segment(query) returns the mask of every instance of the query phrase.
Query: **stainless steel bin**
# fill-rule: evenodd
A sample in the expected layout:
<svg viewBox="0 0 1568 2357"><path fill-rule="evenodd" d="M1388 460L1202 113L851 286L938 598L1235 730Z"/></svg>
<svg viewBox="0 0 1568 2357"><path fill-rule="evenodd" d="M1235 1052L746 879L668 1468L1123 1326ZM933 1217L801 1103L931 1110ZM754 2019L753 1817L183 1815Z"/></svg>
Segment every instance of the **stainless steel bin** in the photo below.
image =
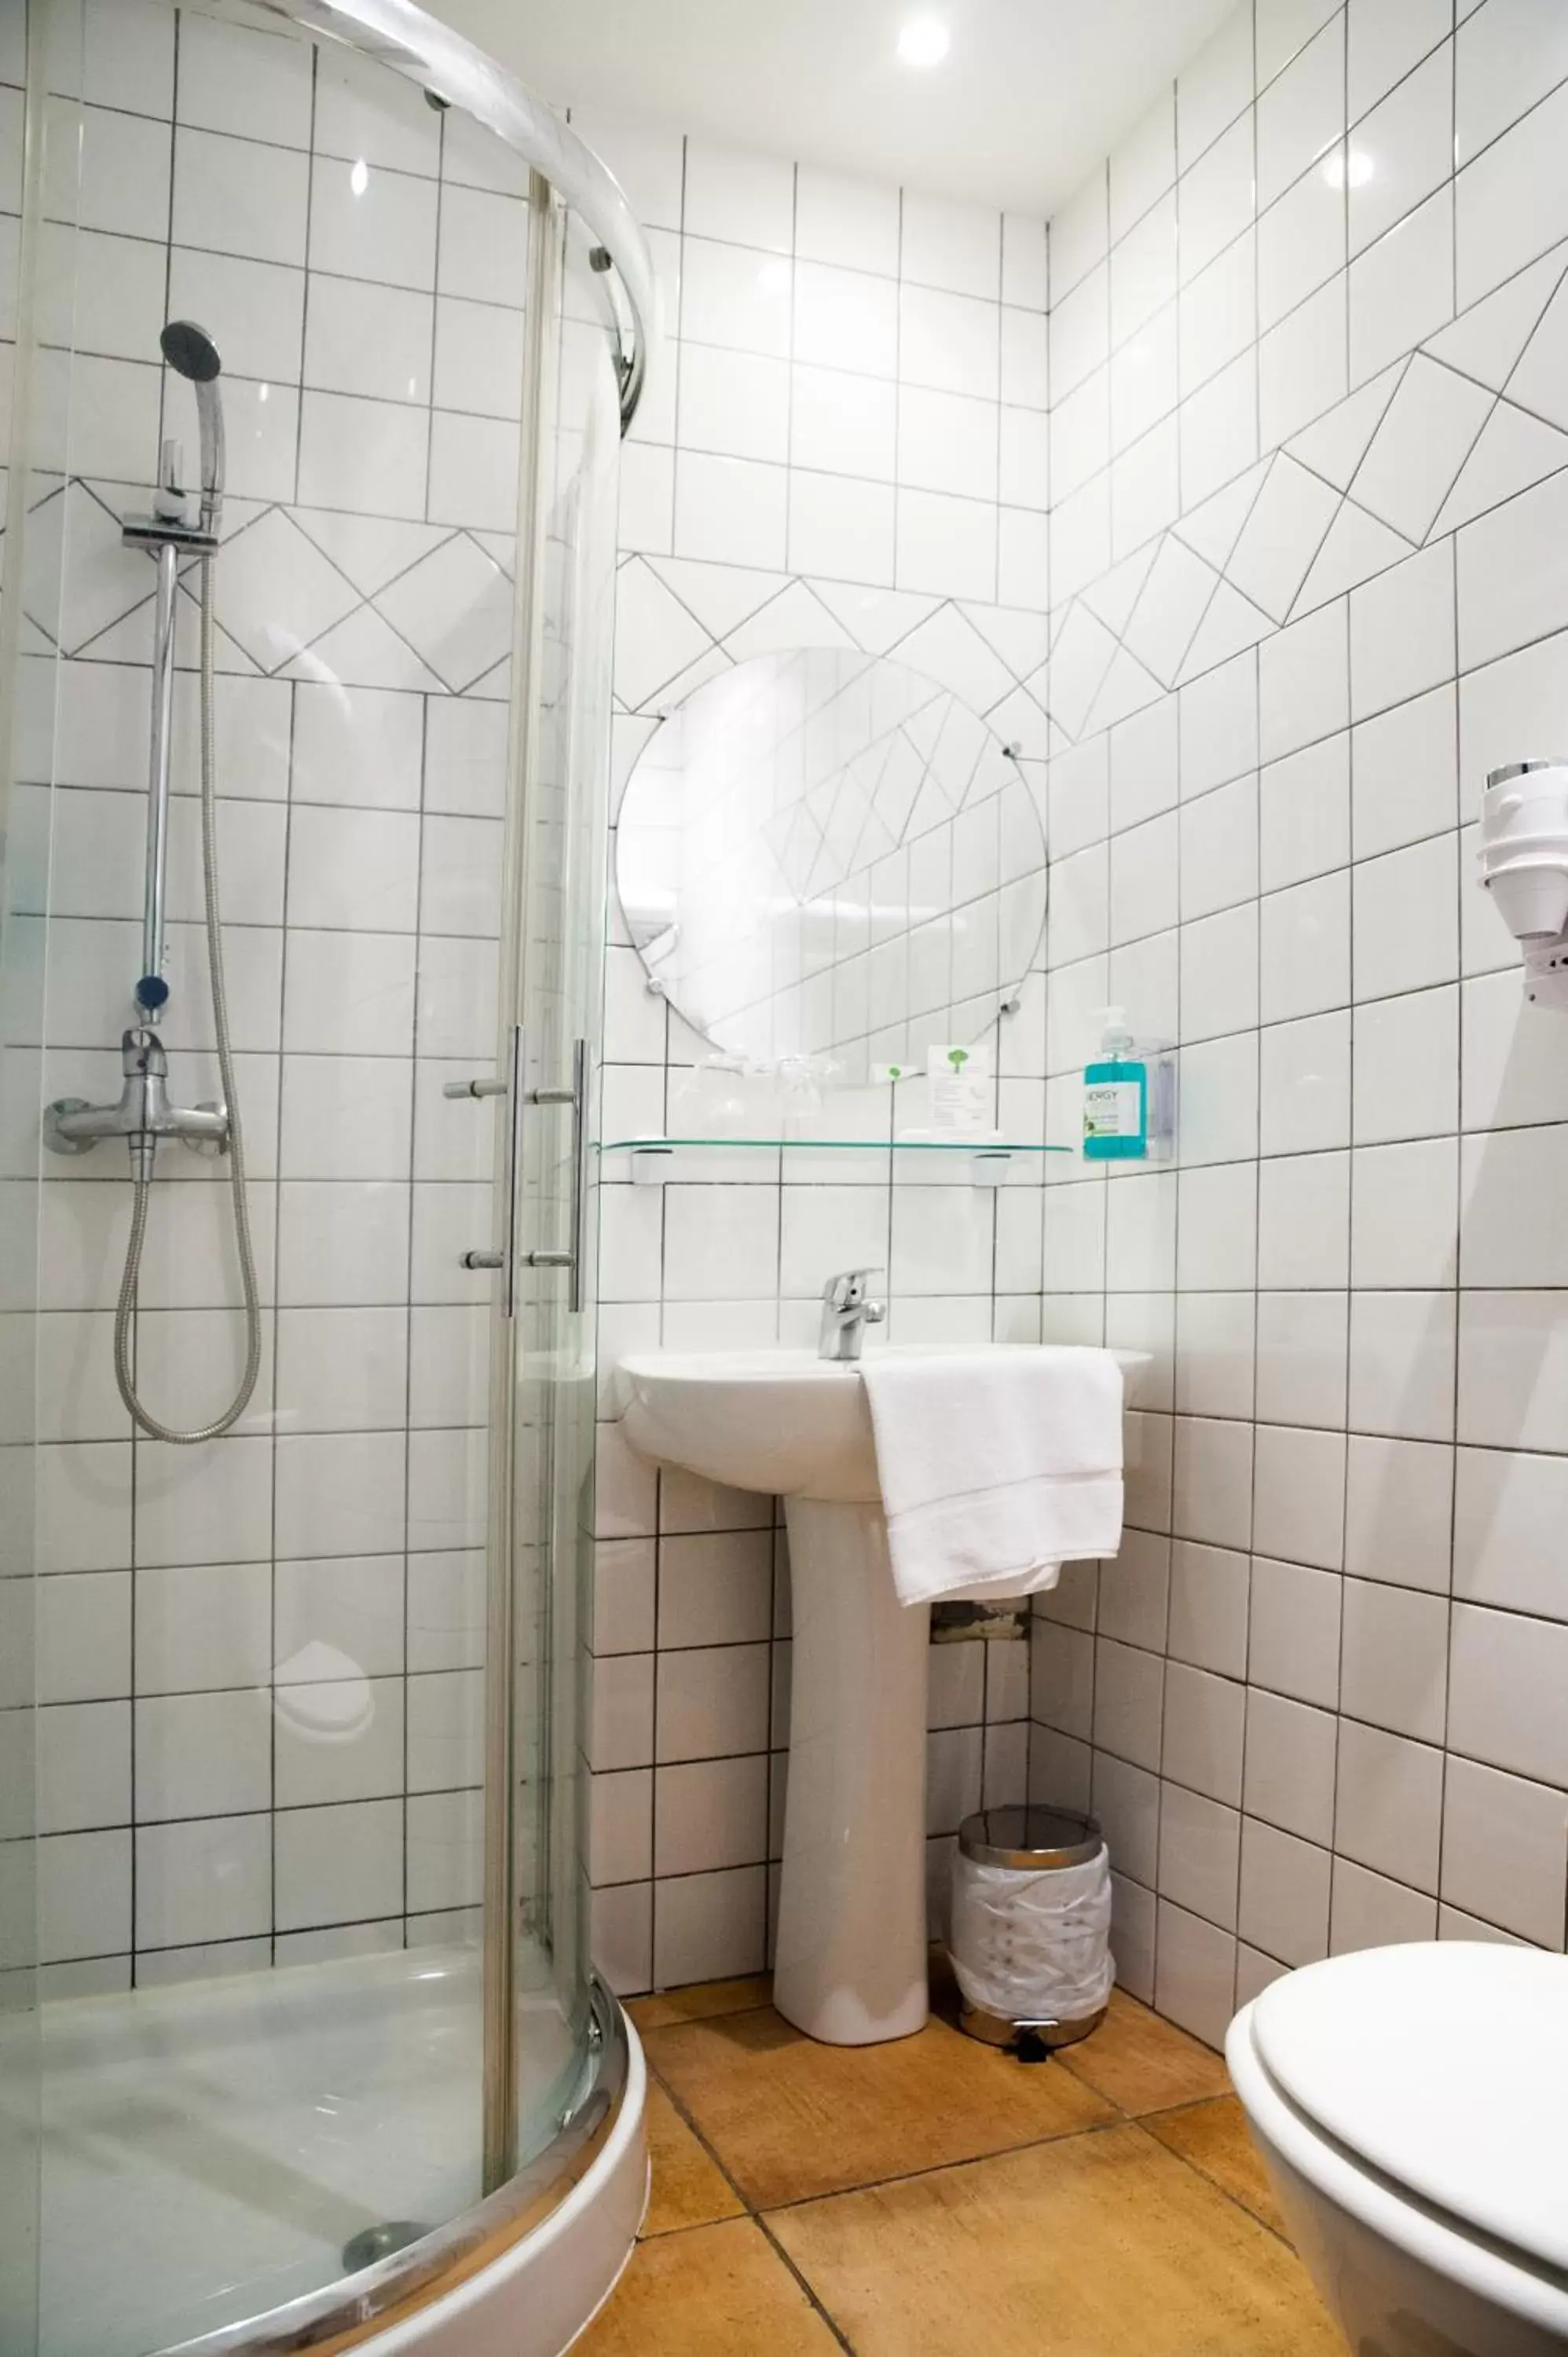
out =
<svg viewBox="0 0 1568 2357"><path fill-rule="evenodd" d="M950 1953L962 1999L961 2027L969 2034L994 2045L1013 2048L1026 2040L1050 2050L1086 2038L1104 2017L1114 1974L1108 1946L1111 1902L1108 1853L1098 1823L1076 1812L1033 1804L983 1810L962 1822L954 1862Z"/></svg>

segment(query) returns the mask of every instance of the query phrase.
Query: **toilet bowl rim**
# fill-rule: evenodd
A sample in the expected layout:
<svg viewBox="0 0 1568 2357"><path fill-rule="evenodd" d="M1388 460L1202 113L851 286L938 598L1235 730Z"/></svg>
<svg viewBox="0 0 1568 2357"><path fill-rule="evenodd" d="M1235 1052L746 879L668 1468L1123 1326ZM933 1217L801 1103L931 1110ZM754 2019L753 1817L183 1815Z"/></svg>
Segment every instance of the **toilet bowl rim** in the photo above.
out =
<svg viewBox="0 0 1568 2357"><path fill-rule="evenodd" d="M1234 2018L1226 2040L1226 2059L1237 2094L1255 2135L1326 2201L1438 2275L1468 2289L1474 2296L1568 2340L1568 2283L1521 2251L1500 2244L1467 2221L1435 2207L1351 2152L1305 2115L1278 2086L1258 2052L1252 2030L1251 2004Z"/></svg>

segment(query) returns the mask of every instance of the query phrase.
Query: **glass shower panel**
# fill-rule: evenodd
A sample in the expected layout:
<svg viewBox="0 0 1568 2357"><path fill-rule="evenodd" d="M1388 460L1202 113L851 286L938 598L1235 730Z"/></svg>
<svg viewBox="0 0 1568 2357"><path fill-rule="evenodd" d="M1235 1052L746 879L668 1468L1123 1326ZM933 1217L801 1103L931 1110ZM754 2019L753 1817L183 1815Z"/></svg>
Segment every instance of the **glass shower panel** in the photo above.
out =
<svg viewBox="0 0 1568 2357"><path fill-rule="evenodd" d="M445 1242L469 1193L456 1175L421 1168L415 1107L428 1073L494 1035L496 909L484 862L500 819L451 809L448 706L504 727L508 545L478 534L515 521L513 484L472 468L459 489L439 472L468 418L435 406L435 218L446 193L459 219L475 166L422 96L344 51L189 10L88 8L79 105L52 68L39 364L59 482L46 513L60 576L60 628L23 661L53 673L54 763L29 792L49 848L47 892L28 903L43 942L43 1095L114 1101L137 973L153 679L149 559L121 543L121 520L195 482L199 428L191 384L158 363L165 318L198 317L220 351L230 460L215 572L217 828L230 994L264 1313L262 1378L231 1435L178 1448L137 1431L114 1387L110 1341L130 1196L124 1145L40 1159L45 1317L63 1377L41 1454L50 1510L39 1560L59 1674L38 1714L47 1982L43 2347L64 2357L160 2346L297 2297L470 2204L478 2192L479 1636L470 1606L482 1528L484 1395L468 1383L463 1329L482 1314ZM157 1416L195 1426L232 1393L244 1343L223 1169L167 1141L159 1148L135 1340L135 1387ZM197 565L183 566L177 619L166 1006L158 1026L177 1103L221 1098L206 986L198 813ZM522 202L487 189L487 209L521 241ZM82 217L68 244L62 211L79 158ZM473 264L449 236L447 272Z"/></svg>
<svg viewBox="0 0 1568 2357"><path fill-rule="evenodd" d="M481 2188L485 1566L491 1278L462 1263L491 1232L493 1121L444 1092L495 1057L498 1013L527 1022L534 1086L559 1083L595 1022L618 418L601 289L584 253L557 255L548 315L527 317L527 167L470 121L337 44L303 39L265 13L114 0L34 0L52 24L33 405L43 423L15 678L16 782L4 848L0 1057L22 1076L1 1179L6 1663L32 1659L31 1589L47 1598L38 1692L0 1693L0 1725L23 1756L0 1836L4 2004L29 2025L33 1851L43 1893L42 2332L47 2357L133 2357L307 2294L472 2205ZM153 683L152 568L121 519L194 483L199 436L193 388L157 357L168 317L198 319L220 354L230 468L216 556L215 802L229 982L264 1317L262 1378L232 1433L177 1448L138 1430L113 1381L112 1335L130 1211L124 1142L69 1158L39 1151L39 1103L116 1100L137 974ZM591 2066L576 1763L580 1496L592 1441L591 1321L557 1269L538 1269L510 1333L521 1374L515 1678L500 1670L518 1735L517 2154L547 2145ZM244 1346L223 1168L165 1139L156 1162L133 1374L157 1415L194 1426L231 1395ZM196 557L177 593L166 1011L158 1023L177 1103L220 1099L201 917ZM541 355L540 662L515 673L521 396L530 333ZM564 1240L588 1145L569 1104L529 1111L532 1240ZM22 2102L27 2040L0 2014L18 2200L0 2182L0 2266L15 2300L37 2179ZM503 901L502 856L526 682L538 786L510 825L529 847L527 895ZM16 0L0 0L0 163L20 173ZM526 951L503 1008L501 942L527 908ZM34 1551L22 1509L35 1454L45 1510ZM36 1845L27 1762L41 1765Z"/></svg>
<svg viewBox="0 0 1568 2357"><path fill-rule="evenodd" d="M517 1011L525 1033L527 1082L556 1100L530 1108L523 1125L520 1198L523 1237L530 1245L573 1254L574 1266L537 1266L523 1274L515 1333L516 1617L523 1669L515 1697L515 1752L521 1800L515 1828L521 1938L518 1958L520 2124L525 2146L568 2095L573 2060L587 2029L585 1831L579 1696L588 1637L581 1619L591 1592L591 1478L596 1406L595 1221L597 1090L593 1049L599 1029L619 425L607 295L585 236L555 209L546 282L554 338L540 389L538 576L532 662L537 680L522 822Z"/></svg>
<svg viewBox="0 0 1568 2357"><path fill-rule="evenodd" d="M39 1313L36 1108L40 1077L41 923L38 918L39 840L34 802L17 782L51 774L54 716L49 697L22 694L48 677L48 663L23 665L23 651L48 648L59 625L59 582L48 527L48 506L60 481L36 464L30 353L18 350L22 280L38 269L37 189L30 209L35 230L23 255L24 171L41 171L42 81L38 84L27 125L27 36L41 37L41 19L23 0L0 0L0 234L6 294L0 317L0 403L10 425L3 482L5 530L0 602L0 2348L28 2357L38 2351L42 2059L38 1964L40 1917L36 1658L50 1674L49 1616L40 1606L36 1535L40 1397L38 1381L46 1325ZM55 34L59 80L80 88L81 9L60 9ZM69 183L62 178L59 210L74 214ZM69 247L69 218L59 233Z"/></svg>

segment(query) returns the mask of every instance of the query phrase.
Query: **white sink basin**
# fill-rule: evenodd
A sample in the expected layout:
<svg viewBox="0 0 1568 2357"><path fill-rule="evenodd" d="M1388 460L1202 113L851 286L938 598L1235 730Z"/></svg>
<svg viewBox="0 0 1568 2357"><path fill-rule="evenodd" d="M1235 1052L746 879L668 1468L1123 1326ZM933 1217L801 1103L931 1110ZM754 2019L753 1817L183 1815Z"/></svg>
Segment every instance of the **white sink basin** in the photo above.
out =
<svg viewBox="0 0 1568 2357"><path fill-rule="evenodd" d="M630 1356L620 1362L627 1436L642 1454L681 1465L716 1482L770 1494L853 1502L878 1503L880 1497L870 1415L858 1364L824 1361L812 1351L782 1350L703 1353L652 1352Z"/></svg>
<svg viewBox="0 0 1568 2357"><path fill-rule="evenodd" d="M715 1482L769 1494L844 1502L881 1502L872 1426L859 1364L825 1361L807 1350L760 1349L749 1351L649 1352L628 1355L618 1366L626 1436L642 1455L680 1465ZM892 1355L926 1357L973 1352L974 1345L892 1348ZM1113 1352L1126 1373L1148 1362L1144 1353ZM994 1345L1006 1357L1025 1357L1032 1346Z"/></svg>
<svg viewBox="0 0 1568 2357"><path fill-rule="evenodd" d="M626 1436L638 1451L726 1485L782 1496L789 1534L793 1645L790 1736L775 1987L778 2008L808 2033L835 2044L874 2042L918 2031L927 2018L924 1781L929 1609L900 1606L893 1584L869 1409L858 1365L829 1362L801 1350L631 1354L618 1370ZM1146 1362L1139 1353L1115 1353L1124 1371ZM1026 1359L1029 1346L993 1346L1009 1358Z"/></svg>

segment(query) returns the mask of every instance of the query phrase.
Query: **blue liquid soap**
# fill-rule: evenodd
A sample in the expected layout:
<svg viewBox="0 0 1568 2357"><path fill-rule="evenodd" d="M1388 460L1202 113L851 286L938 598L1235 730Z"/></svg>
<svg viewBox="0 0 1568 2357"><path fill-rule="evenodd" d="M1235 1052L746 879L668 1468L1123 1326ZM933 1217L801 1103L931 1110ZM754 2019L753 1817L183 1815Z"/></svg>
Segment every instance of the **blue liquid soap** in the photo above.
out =
<svg viewBox="0 0 1568 2357"><path fill-rule="evenodd" d="M1145 1159L1148 1154L1149 1077L1147 1064L1136 1056L1122 1008L1106 1008L1101 1058L1085 1068L1083 1105L1084 1153L1087 1159Z"/></svg>

